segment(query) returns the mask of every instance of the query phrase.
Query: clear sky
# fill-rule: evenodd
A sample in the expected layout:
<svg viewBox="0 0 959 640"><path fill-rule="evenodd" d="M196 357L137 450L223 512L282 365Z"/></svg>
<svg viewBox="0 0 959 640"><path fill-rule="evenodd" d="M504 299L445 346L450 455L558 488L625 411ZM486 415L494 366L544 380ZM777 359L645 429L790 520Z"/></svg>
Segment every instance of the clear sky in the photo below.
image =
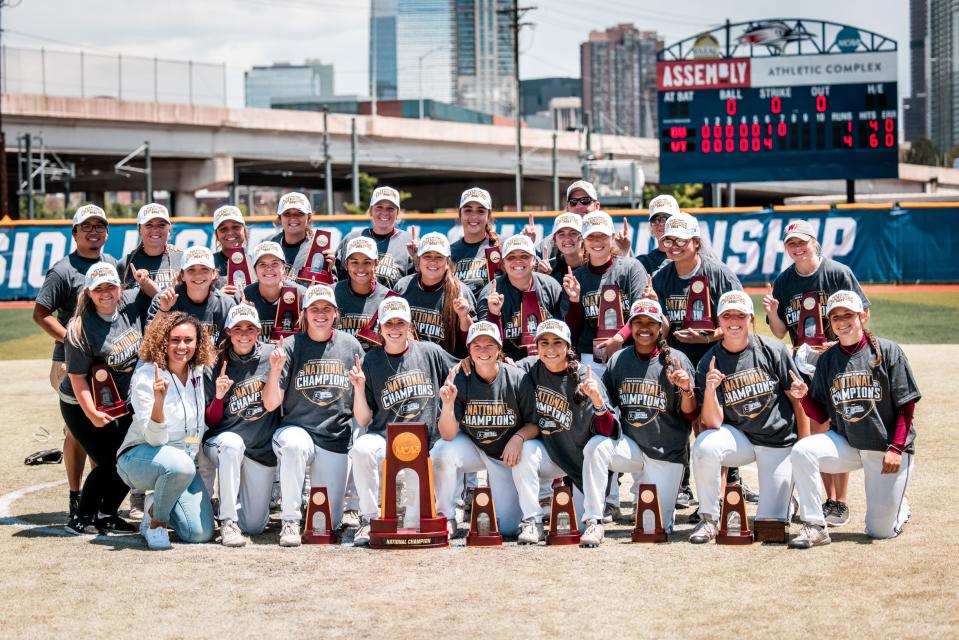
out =
<svg viewBox="0 0 959 640"><path fill-rule="evenodd" d="M335 64L335 87L338 94L367 95L368 0L99 0L21 0L19 5L3 9L4 45L134 55L227 64L229 103L242 106L242 72L252 66L281 61L300 63L307 57ZM526 18L534 27L524 29L521 38L521 74L524 79L553 76L579 76L579 46L593 29L603 29L621 22L631 22L641 29L658 31L668 44L729 20L792 17L828 20L868 29L898 40L900 96L909 95L908 44L909 27L908 0L805 0L796 3L779 0L682 0L670 3L659 0L524 0L520 6L536 5Z"/></svg>

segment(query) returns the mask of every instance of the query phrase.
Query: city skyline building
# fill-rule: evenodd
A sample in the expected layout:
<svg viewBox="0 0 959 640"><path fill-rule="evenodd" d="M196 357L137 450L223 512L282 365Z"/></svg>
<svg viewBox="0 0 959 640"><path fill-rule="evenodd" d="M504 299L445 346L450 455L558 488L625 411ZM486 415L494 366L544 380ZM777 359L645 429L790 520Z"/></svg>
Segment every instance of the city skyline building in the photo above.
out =
<svg viewBox="0 0 959 640"><path fill-rule="evenodd" d="M928 54L929 67L928 106L930 139L942 154L947 154L953 146L959 144L959 0L929 0L927 25L928 31Z"/></svg>
<svg viewBox="0 0 959 640"><path fill-rule="evenodd" d="M259 108L271 108L273 100L306 99L327 99L334 96L334 68L332 64L323 64L320 60L308 59L302 64L293 64L286 62L276 62L268 66L255 66L244 73L244 98L246 107Z"/></svg>
<svg viewBox="0 0 959 640"><path fill-rule="evenodd" d="M461 106L499 116L514 116L516 101L514 75L513 45L514 39L510 14L504 11L512 8L512 0L453 0L455 23L456 103Z"/></svg>
<svg viewBox="0 0 959 640"><path fill-rule="evenodd" d="M927 102L927 18L928 0L910 0L909 46L911 85L910 95L903 99L903 132L905 140L910 141L923 137L929 137Z"/></svg>

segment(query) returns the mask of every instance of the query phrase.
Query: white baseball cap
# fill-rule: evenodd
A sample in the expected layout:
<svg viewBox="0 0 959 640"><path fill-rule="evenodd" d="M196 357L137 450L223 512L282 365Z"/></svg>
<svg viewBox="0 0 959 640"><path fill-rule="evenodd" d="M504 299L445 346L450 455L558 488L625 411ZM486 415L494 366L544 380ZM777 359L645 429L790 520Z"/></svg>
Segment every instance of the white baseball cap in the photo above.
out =
<svg viewBox="0 0 959 640"><path fill-rule="evenodd" d="M815 239L816 235L815 231L810 223L805 220L797 220L790 223L785 227L783 241L784 243L794 237L803 239L804 240Z"/></svg>
<svg viewBox="0 0 959 640"><path fill-rule="evenodd" d="M742 291L736 290L732 290L725 293L720 296L717 306L717 317L728 311L739 311L746 314L753 315L754 311L753 303L749 295Z"/></svg>
<svg viewBox="0 0 959 640"><path fill-rule="evenodd" d="M253 265L255 266L260 258L267 256L273 256L285 263L286 258L281 246L279 243L272 241L263 241L256 246L253 251Z"/></svg>
<svg viewBox="0 0 959 640"><path fill-rule="evenodd" d="M630 308L630 314L627 323L631 323L636 317L645 316L661 322L665 321L660 304L657 300L642 298L632 304Z"/></svg>
<svg viewBox="0 0 959 640"><path fill-rule="evenodd" d="M468 189L462 193L459 206L461 208L471 202L479 204L488 210L492 210L492 201L490 193L487 190L477 187Z"/></svg>
<svg viewBox="0 0 959 640"><path fill-rule="evenodd" d="M569 185L566 194L568 200L573 191L581 190L594 200L598 200L597 192L595 186L590 182L583 180L578 180Z"/></svg>
<svg viewBox="0 0 959 640"><path fill-rule="evenodd" d="M437 232L430 232L420 238L418 246L417 255L422 256L427 252L435 252L440 254L447 258L451 256L451 249L449 241L445 234Z"/></svg>
<svg viewBox="0 0 959 640"><path fill-rule="evenodd" d="M277 215L282 215L286 210L295 209L301 211L307 215L313 215L312 207L308 198L303 194L299 192L291 192L283 195L280 199L278 204Z"/></svg>
<svg viewBox="0 0 959 640"><path fill-rule="evenodd" d="M168 209L163 205L156 203L149 203L140 207L137 216L137 224L142 225L153 219L161 219L169 223L170 217Z"/></svg>
<svg viewBox="0 0 959 640"><path fill-rule="evenodd" d="M468 331L467 338L467 345L471 343L476 338L480 336L487 336L491 338L502 347L502 340L500 335L499 326L488 321L480 321L473 324Z"/></svg>
<svg viewBox="0 0 959 640"><path fill-rule="evenodd" d="M700 231L698 222L696 218L684 212L669 217L665 224L664 237L673 237L683 239L690 239L700 237Z"/></svg>
<svg viewBox="0 0 959 640"><path fill-rule="evenodd" d="M73 217L73 227L77 226L92 218L99 218L108 224L108 219L103 209L96 205L88 204L78 208Z"/></svg>
<svg viewBox="0 0 959 640"><path fill-rule="evenodd" d="M373 191L370 202L370 208L382 200L386 200L394 204L398 209L400 206L400 195L398 191L391 187L385 186L383 187L379 187Z"/></svg>
<svg viewBox="0 0 959 640"><path fill-rule="evenodd" d="M503 244L502 255L504 259L511 253L517 251L523 251L533 256L537 256L533 242L528 236L521 234L510 236Z"/></svg>
<svg viewBox="0 0 959 640"><path fill-rule="evenodd" d="M314 284L307 289L303 297L302 304L302 308L306 309L312 304L319 301L324 301L338 308L333 289L324 284Z"/></svg>
<svg viewBox="0 0 959 640"><path fill-rule="evenodd" d="M262 328L257 311L254 306L244 303L240 303L230 309L224 328L230 329L241 322L246 321L251 323L259 329Z"/></svg>
<svg viewBox="0 0 959 640"><path fill-rule="evenodd" d="M98 262L90 266L86 274L84 285L86 289L91 291L100 285L106 283L121 286L121 282L116 269L114 265L106 262Z"/></svg>
<svg viewBox="0 0 959 640"><path fill-rule="evenodd" d="M553 234L556 234L560 229L569 228L581 234L583 227L583 218L577 214L573 213L563 213L555 218L553 226Z"/></svg>
<svg viewBox="0 0 959 640"><path fill-rule="evenodd" d="M398 318L408 323L412 323L410 308L408 302L403 298L394 296L386 298L381 301L378 310L378 320L381 325L391 319Z"/></svg>
<svg viewBox="0 0 959 640"><path fill-rule="evenodd" d="M560 320L553 318L549 318L539 323L536 330L535 339L537 340L542 336L546 334L552 334L564 340L568 345L572 345L570 329L567 324Z"/></svg>
<svg viewBox="0 0 959 640"><path fill-rule="evenodd" d="M239 208L231 205L225 205L216 209L213 214L213 226L215 231L222 223L231 220L238 222L245 225L245 221Z"/></svg>
<svg viewBox="0 0 959 640"><path fill-rule="evenodd" d="M841 290L831 294L827 300L827 307L826 311L827 317L835 308L842 308L847 309L856 313L863 313L864 309L863 302L860 296L855 292L848 290Z"/></svg>
<svg viewBox="0 0 959 640"><path fill-rule="evenodd" d="M192 266L204 266L215 270L215 265L213 255L210 249L203 246L195 245L188 248L184 251L181 271L185 271Z"/></svg>
<svg viewBox="0 0 959 640"><path fill-rule="evenodd" d="M649 204L649 218L659 214L665 214L668 216L676 215L682 212L675 197L669 194L660 194L652 199Z"/></svg>
<svg viewBox="0 0 959 640"><path fill-rule="evenodd" d="M594 233L600 233L604 235L612 237L614 234L614 225L611 217L606 211L593 211L583 216L583 229L582 234L585 238Z"/></svg>
<svg viewBox="0 0 959 640"><path fill-rule="evenodd" d="M370 238L363 236L359 236L350 240L347 245L345 253L345 257L347 258L355 253L359 253L373 260L378 260L378 249L375 241Z"/></svg>

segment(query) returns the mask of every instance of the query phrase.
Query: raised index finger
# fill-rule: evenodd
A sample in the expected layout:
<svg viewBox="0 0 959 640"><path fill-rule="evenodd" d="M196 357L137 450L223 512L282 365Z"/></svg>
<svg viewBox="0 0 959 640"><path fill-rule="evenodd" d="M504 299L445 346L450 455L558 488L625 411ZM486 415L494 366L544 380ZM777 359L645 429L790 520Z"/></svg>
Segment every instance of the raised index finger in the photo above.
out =
<svg viewBox="0 0 959 640"><path fill-rule="evenodd" d="M226 359L222 364L220 375L223 376L226 374L227 363Z"/></svg>
<svg viewBox="0 0 959 640"><path fill-rule="evenodd" d="M709 366L709 370L715 370L716 357L714 356L713 356L710 361Z"/></svg>
<svg viewBox="0 0 959 640"><path fill-rule="evenodd" d="M155 382L159 382L160 381L159 368L159 364L155 363L155 367L154 371L155 375Z"/></svg>
<svg viewBox="0 0 959 640"><path fill-rule="evenodd" d="M789 375L793 382L800 382L800 380L796 374L791 370L789 370Z"/></svg>
<svg viewBox="0 0 959 640"><path fill-rule="evenodd" d="M357 369L361 368L361 363L360 358L358 354L354 354L354 359L355 365Z"/></svg>

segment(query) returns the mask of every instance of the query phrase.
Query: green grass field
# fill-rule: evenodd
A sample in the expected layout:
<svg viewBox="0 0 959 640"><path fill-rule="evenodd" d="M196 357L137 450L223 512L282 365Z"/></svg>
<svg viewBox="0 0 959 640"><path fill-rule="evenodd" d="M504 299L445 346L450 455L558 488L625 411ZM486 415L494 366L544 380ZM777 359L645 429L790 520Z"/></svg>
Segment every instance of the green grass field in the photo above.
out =
<svg viewBox="0 0 959 640"><path fill-rule="evenodd" d="M959 292L907 292L867 293L873 305L871 327L875 333L901 344L945 344L958 342L954 332L959 325ZM32 309L0 309L0 360L41 359L49 358L52 351L52 341L31 320ZM771 335L761 316L756 323L757 331L765 335ZM757 309L761 309L761 295L753 295L753 301Z"/></svg>

